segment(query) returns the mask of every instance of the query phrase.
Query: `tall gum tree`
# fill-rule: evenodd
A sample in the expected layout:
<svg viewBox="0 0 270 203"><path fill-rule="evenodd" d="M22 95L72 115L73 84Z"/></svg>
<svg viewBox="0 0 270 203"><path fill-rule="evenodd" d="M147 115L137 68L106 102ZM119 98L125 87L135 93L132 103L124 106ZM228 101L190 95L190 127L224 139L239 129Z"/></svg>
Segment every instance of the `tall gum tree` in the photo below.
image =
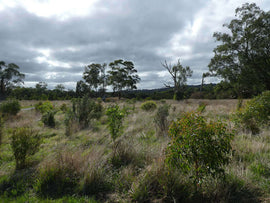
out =
<svg viewBox="0 0 270 203"><path fill-rule="evenodd" d="M270 12L265 12L253 3L252 4L246 3L235 10L235 14L236 18L232 20L229 24L222 25L230 30L227 33L215 32L213 36L219 44L214 50L214 56L208 66L211 76L219 76L226 82L230 83L238 94L238 97L247 97L270 89Z"/></svg>

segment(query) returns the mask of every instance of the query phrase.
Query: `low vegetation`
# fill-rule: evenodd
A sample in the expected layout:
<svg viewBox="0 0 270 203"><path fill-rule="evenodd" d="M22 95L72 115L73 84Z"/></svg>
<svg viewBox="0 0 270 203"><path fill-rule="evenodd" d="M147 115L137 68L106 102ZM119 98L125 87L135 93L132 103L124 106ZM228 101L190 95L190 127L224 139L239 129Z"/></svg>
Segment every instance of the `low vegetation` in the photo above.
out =
<svg viewBox="0 0 270 203"><path fill-rule="evenodd" d="M16 116L10 115L2 121L2 143L0 147L0 198L5 202L43 202L182 202L257 202L266 201L270 196L269 172L270 168L268 161L270 154L269 124L257 125L260 130L256 136L247 131L241 131L236 123L242 126L241 122L236 119L237 114L246 112L250 105L255 103L262 107L268 103L263 101L268 92L249 101L244 100L240 109L237 100L186 100L182 101L164 100L155 102L156 110L145 111L140 107L146 104L139 101L121 100L105 103L100 100L96 101L88 97L72 101L55 101L48 105L53 107L42 113L33 109L19 111ZM44 117L52 111L57 112L53 114L54 122L49 119L45 122ZM32 104L22 101L21 106L34 106L37 102L33 100Z"/></svg>

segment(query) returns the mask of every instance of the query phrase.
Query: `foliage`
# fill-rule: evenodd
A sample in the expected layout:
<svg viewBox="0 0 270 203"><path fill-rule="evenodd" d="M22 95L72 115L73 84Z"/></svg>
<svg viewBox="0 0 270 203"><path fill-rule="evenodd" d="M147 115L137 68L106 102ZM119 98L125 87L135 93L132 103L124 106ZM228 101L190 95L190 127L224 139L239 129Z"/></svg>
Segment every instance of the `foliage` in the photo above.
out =
<svg viewBox="0 0 270 203"><path fill-rule="evenodd" d="M50 101L46 101L44 102L40 102L35 105L35 109L38 111L39 111L43 114L53 110L53 108L54 108L52 103Z"/></svg>
<svg viewBox="0 0 270 203"><path fill-rule="evenodd" d="M20 104L18 100L8 100L6 101L1 103L0 106L0 112L5 115L15 115L19 112L21 108Z"/></svg>
<svg viewBox="0 0 270 203"><path fill-rule="evenodd" d="M125 115L124 111L120 109L118 105L115 105L108 107L106 111L106 115L108 116L108 125L111 136L114 142L118 136L119 137L121 135L123 128L123 120Z"/></svg>
<svg viewBox="0 0 270 203"><path fill-rule="evenodd" d="M252 134L256 134L260 132L260 131L259 127L265 124L268 124L270 120L270 91L266 91L262 93L262 94L255 97L251 100L247 102L246 106L242 108L235 114L236 118L235 122L241 126L245 129L252 132Z"/></svg>
<svg viewBox="0 0 270 203"><path fill-rule="evenodd" d="M141 104L141 109L145 111L152 111L156 109L157 107L157 106L156 102L152 101L147 101Z"/></svg>
<svg viewBox="0 0 270 203"><path fill-rule="evenodd" d="M102 116L102 112L103 108L101 103L97 103L86 95L83 98L75 99L72 101L73 106L72 107L72 112L74 115L74 117L76 120L81 126L83 128L89 127L92 120L94 119L98 119Z"/></svg>
<svg viewBox="0 0 270 203"><path fill-rule="evenodd" d="M111 85L112 85L114 93L116 91L117 91L119 95L119 99L121 96L121 91L126 88L132 90L137 88L136 84L140 81L140 77L136 74L138 72L137 71L134 67L134 66L133 62L129 61L124 61L122 59L116 60L115 61L110 63L109 65L111 68L111 70L107 72L109 73L108 78L108 84Z"/></svg>
<svg viewBox="0 0 270 203"><path fill-rule="evenodd" d="M200 184L203 178L208 175L216 176L217 175L224 172L223 165L228 164L229 160L228 154L231 152L231 141L234 136L226 131L226 125L221 122L213 122L207 123L204 117L194 111L190 113L187 113L179 120L172 123L169 130L169 136L171 141L167 148L166 160L169 165L179 168L184 172L189 173L191 172L194 183Z"/></svg>
<svg viewBox="0 0 270 203"><path fill-rule="evenodd" d="M14 85L16 84L23 83L23 78L24 80L25 75L19 72L19 66L13 63L7 64L3 61L0 61L0 92L1 94L5 94L6 93L8 89L13 88Z"/></svg>
<svg viewBox="0 0 270 203"><path fill-rule="evenodd" d="M170 106L167 104L165 104L163 105L158 108L154 118L154 121L158 129L158 133L161 135L167 135L168 127L168 121L167 117L169 116L169 110Z"/></svg>
<svg viewBox="0 0 270 203"><path fill-rule="evenodd" d="M270 36L270 13L262 11L255 3L250 4L246 2L241 8L237 8L235 13L237 17L228 24L223 25L231 31L224 33L217 32L213 35L220 44L214 49L215 56L211 60L209 67L210 73L214 76L221 76L225 81L230 83L233 86L239 97L245 97L260 93L264 90L270 90L270 82L269 67L270 63L269 58Z"/></svg>
<svg viewBox="0 0 270 203"><path fill-rule="evenodd" d="M106 80L105 69L107 65L105 63L101 65L102 64L95 64L93 63L85 67L85 70L83 74L83 79L89 84L90 88L95 88L96 92L99 86L101 86L101 88L104 92L105 90Z"/></svg>
<svg viewBox="0 0 270 203"><path fill-rule="evenodd" d="M179 59L176 65L168 65L166 61L162 65L169 73L170 74L173 81L174 93L174 100L177 100L182 99L183 94L182 94L184 86L186 85L187 78L192 76L193 71L191 70L189 66L185 67L182 66ZM170 85L169 84L165 84L166 87L170 87Z"/></svg>
<svg viewBox="0 0 270 203"><path fill-rule="evenodd" d="M60 106L60 110L64 112L66 112L68 109L67 105L68 104L64 103Z"/></svg>
<svg viewBox="0 0 270 203"><path fill-rule="evenodd" d="M23 127L13 130L11 138L11 145L14 157L15 157L16 163L16 169L20 169L25 167L25 162L27 157L36 153L39 149L39 147L41 143L41 138L39 134L32 129L27 127Z"/></svg>
<svg viewBox="0 0 270 203"><path fill-rule="evenodd" d="M56 113L56 112L52 110L50 111L45 112L42 116L42 119L41 119L44 124L49 127L54 128L56 124L54 116Z"/></svg>

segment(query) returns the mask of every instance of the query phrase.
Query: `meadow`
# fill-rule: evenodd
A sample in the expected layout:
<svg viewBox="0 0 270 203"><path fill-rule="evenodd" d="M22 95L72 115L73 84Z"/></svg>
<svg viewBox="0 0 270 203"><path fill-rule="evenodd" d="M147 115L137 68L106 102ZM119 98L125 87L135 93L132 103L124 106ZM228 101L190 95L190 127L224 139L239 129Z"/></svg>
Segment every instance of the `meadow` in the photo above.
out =
<svg viewBox="0 0 270 203"><path fill-rule="evenodd" d="M41 120L42 114L33 108L39 101L20 101L21 109L17 115L8 117L4 124L2 142L0 149L0 198L2 202L270 202L270 131L269 126L263 127L259 134L253 135L249 132L236 129L233 120L233 114L237 111L238 100L195 100L191 99L179 101L169 100L155 101L158 107L165 104L169 105L168 123L175 121L186 112L197 111L199 106L203 104L205 108L201 114L209 121L221 121L226 124L227 130L234 134L229 164L225 166L225 175L220 178L208 176L201 180L200 184L196 189L189 175L176 168L167 167L165 160L166 149L170 140L166 133L160 133L157 125L154 121L157 110L145 111L141 109L143 101L127 100L122 99L109 102L101 102L104 111L109 106L116 103L128 112L123 119L123 130L120 136L113 142L108 127L108 118L104 112L100 118L91 121L91 125L81 130L75 123L72 128L72 132L67 135L65 123L66 111L60 108L64 104L71 109L71 101L52 101L54 108L58 109L55 117L56 125L52 128L44 125ZM16 162L12 151L11 140L13 129L26 126L30 127L42 137L38 151L26 159L26 167L16 170Z"/></svg>

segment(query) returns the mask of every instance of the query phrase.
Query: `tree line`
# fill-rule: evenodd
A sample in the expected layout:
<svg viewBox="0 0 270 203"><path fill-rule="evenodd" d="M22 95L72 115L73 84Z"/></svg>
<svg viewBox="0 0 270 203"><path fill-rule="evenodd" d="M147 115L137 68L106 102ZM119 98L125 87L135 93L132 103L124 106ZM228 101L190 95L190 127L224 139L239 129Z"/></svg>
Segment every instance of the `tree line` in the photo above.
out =
<svg viewBox="0 0 270 203"><path fill-rule="evenodd" d="M187 89L186 82L188 77L191 77L193 72L189 66L183 67L179 61L175 64L169 64L165 61L162 65L168 72L171 77L171 82L164 84L169 89L163 90L172 93L174 99L183 99L191 96L199 98L248 98L270 89L270 11L266 12L262 10L254 3L251 4L247 3L235 10L235 19L231 20L229 24L223 24L228 28L229 32L215 32L213 36L219 44L213 51L214 55L208 66L209 71L202 74L202 81L199 89L196 88L187 94ZM137 90L137 85L141 80L132 61L127 61L119 59L108 64L104 63L103 64L93 63L86 66L81 80L76 83L76 92L72 91L65 91L62 85L57 87L52 91L47 91L47 97L52 98L58 97L64 92L65 96L60 97L80 97L86 94L91 94L96 97L104 97L108 86L112 87L113 95L117 95L120 99L123 94L128 95L137 94L130 90ZM41 96L46 93L46 89L42 83L36 85L36 88L16 88L16 86L22 83L25 75L19 72L19 68L15 63L7 64L1 60L0 65L0 91L1 95L11 94L16 95L24 93L24 95L31 94ZM212 88L206 88L203 81L208 77L219 77L223 80ZM159 90L156 94L160 94Z"/></svg>

